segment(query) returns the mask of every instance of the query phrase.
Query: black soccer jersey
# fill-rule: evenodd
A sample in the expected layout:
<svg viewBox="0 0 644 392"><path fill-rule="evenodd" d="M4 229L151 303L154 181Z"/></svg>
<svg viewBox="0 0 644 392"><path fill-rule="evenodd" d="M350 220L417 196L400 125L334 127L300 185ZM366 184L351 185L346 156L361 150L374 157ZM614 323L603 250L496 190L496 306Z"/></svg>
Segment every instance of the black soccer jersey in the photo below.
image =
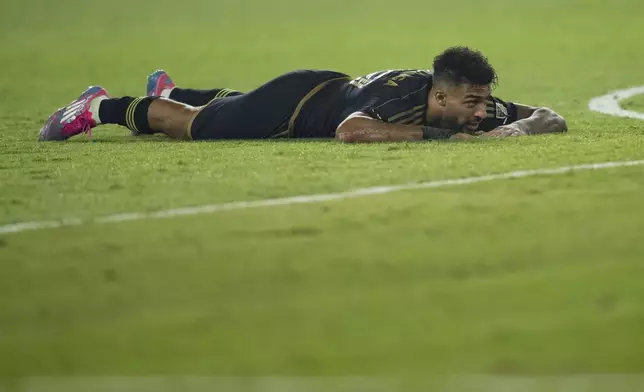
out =
<svg viewBox="0 0 644 392"><path fill-rule="evenodd" d="M428 70L390 70L378 72L358 78L350 82L347 90L350 110L363 112L374 118L390 123L394 123L414 125L426 125L428 95L432 85L432 72ZM487 102L487 116L481 124L479 130L488 131L505 124L516 120L516 110L513 103L506 103L496 97L490 97Z"/></svg>
<svg viewBox="0 0 644 392"><path fill-rule="evenodd" d="M390 70L377 72L352 80L345 86L346 104L345 117L355 112L362 112L374 118L390 123L418 125L424 124L427 112L427 102L429 91L432 85L432 75L430 71L424 70Z"/></svg>
<svg viewBox="0 0 644 392"><path fill-rule="evenodd" d="M338 125L352 113L362 112L383 122L413 125L426 125L428 95L432 85L432 72L428 70L388 70L377 72L351 80L341 81L318 93L307 106L306 114L301 116L296 137L332 137ZM496 97L490 97L487 103L487 117L480 125L479 130L487 131L516 120L516 109L514 104L504 102Z"/></svg>

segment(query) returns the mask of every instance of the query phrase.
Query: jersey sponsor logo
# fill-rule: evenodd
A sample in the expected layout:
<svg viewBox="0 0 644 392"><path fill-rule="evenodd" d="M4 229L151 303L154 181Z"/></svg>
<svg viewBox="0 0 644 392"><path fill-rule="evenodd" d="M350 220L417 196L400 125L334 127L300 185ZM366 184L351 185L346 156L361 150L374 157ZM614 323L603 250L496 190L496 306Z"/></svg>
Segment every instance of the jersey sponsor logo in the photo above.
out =
<svg viewBox="0 0 644 392"><path fill-rule="evenodd" d="M499 119L506 119L508 116L508 112L506 106L500 103L496 103L496 117Z"/></svg>

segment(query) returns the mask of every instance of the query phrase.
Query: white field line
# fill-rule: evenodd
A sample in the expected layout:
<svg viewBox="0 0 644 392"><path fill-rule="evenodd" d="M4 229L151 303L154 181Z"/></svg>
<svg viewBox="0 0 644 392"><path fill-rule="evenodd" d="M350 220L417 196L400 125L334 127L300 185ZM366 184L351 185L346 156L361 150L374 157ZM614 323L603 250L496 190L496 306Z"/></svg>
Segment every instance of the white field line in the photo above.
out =
<svg viewBox="0 0 644 392"><path fill-rule="evenodd" d="M234 202L172 209L148 213L144 212L138 212L109 215L86 220L76 219L70 219L46 221L34 221L11 224L0 226L0 234L15 233L24 231L82 225L87 223L100 224L176 217L211 213L252 208L312 203L353 198L365 196L385 194L399 191L436 188L450 186L464 185L496 180L519 178L541 175L554 175L577 171L592 170L644 165L644 160L631 161L609 162L559 167L555 168L518 171L474 177L443 180L388 186L371 187L336 193L309 195L251 201Z"/></svg>
<svg viewBox="0 0 644 392"><path fill-rule="evenodd" d="M363 376L345 377L288 377L284 376L246 377L170 376L110 377L28 377L9 381L7 391L24 392L83 392L92 391L115 392L131 391L144 392L186 392L219 391L242 392L289 392L293 391L322 392L358 391L397 392L412 390L434 390L444 392L510 392L591 392L642 391L644 387L644 374L597 374L578 374L567 376L504 376L465 374L439 375L405 378ZM5 390L0 382L0 392Z"/></svg>
<svg viewBox="0 0 644 392"><path fill-rule="evenodd" d="M620 106L620 101L640 94L644 94L644 86L640 86L616 91L599 97L593 98L589 103L590 110L615 116L627 117L644 120L644 113L641 113L625 110Z"/></svg>

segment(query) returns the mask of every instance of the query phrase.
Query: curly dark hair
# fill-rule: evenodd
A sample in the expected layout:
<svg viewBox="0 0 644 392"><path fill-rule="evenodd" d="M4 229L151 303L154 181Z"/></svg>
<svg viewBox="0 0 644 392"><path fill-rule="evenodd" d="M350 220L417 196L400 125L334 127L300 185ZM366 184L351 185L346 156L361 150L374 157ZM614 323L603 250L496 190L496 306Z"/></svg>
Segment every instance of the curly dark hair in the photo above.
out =
<svg viewBox="0 0 644 392"><path fill-rule="evenodd" d="M459 46L455 47L450 47L434 59L433 68L434 74L433 79L434 83L438 83L453 84L457 85L467 83L475 85L490 85L495 86L498 81L495 69L489 63L487 58L479 51L464 47Z"/></svg>

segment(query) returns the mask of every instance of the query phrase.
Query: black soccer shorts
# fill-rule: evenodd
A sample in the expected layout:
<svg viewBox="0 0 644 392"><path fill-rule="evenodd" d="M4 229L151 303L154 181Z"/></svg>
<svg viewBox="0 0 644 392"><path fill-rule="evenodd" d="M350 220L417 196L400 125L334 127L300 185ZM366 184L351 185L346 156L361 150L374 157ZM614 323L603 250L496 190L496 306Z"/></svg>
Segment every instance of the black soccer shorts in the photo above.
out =
<svg viewBox="0 0 644 392"><path fill-rule="evenodd" d="M333 71L313 70L299 70L282 75L273 80L250 92L238 95L215 99L208 104L198 113L190 127L189 132L190 136L193 140L216 139L259 139L294 136L290 128L292 121L305 102L327 83L339 79L348 79L347 75Z"/></svg>

